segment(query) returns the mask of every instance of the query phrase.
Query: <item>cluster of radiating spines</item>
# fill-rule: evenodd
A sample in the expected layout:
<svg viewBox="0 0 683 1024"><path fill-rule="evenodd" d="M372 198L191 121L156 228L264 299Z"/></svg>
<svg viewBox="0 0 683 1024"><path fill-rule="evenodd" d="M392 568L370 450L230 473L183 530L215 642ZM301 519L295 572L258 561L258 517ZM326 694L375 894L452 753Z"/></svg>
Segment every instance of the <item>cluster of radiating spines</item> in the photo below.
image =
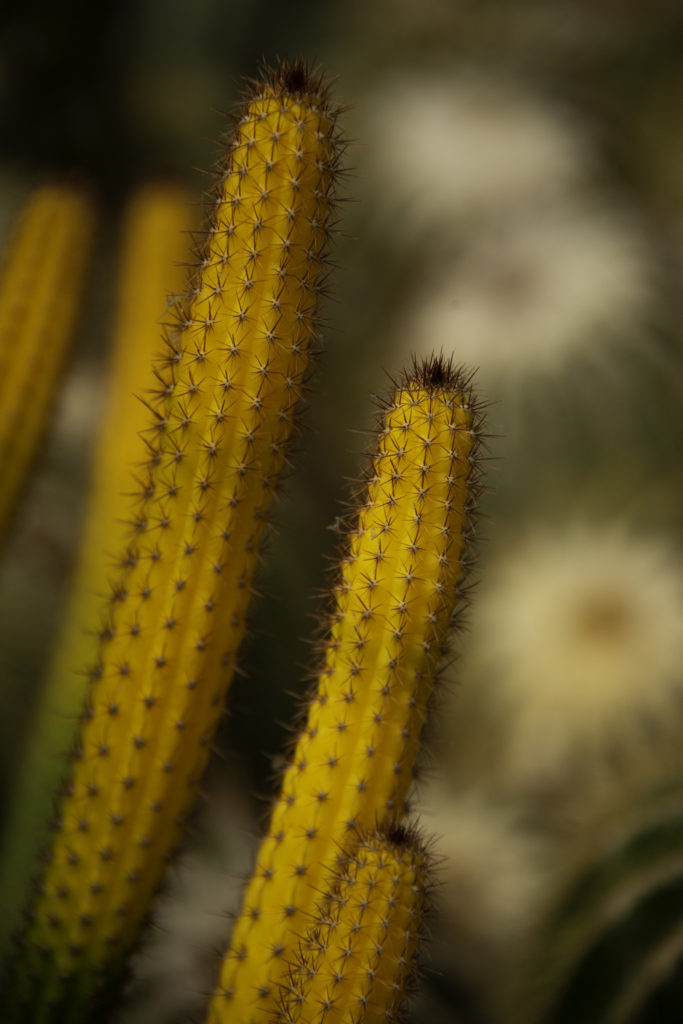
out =
<svg viewBox="0 0 683 1024"><path fill-rule="evenodd" d="M316 325L316 300L327 240L330 191L339 152L336 123L324 96L298 68L273 74L248 100L215 199L208 234L193 293L179 313L151 401L153 423L146 435L147 459L139 471L128 545L114 591L73 771L61 808L52 850L25 938L27 987L33 994L37 973L41 998L58 1003L64 978L93 974L128 948L136 936L195 797L235 663L266 517L284 460Z"/></svg>
<svg viewBox="0 0 683 1024"><path fill-rule="evenodd" d="M90 199L78 188L63 183L39 187L27 200L15 223L0 275L0 531L4 529L30 465L37 454L60 374L74 331L77 313L83 292L94 225L94 213Z"/></svg>
<svg viewBox="0 0 683 1024"><path fill-rule="evenodd" d="M213 1000L212 1021L256 1022L268 1020L292 947L307 927L308 917L329 870L334 869L338 852L357 828L369 828L401 816L411 780L432 685L461 587L471 520L480 420L467 379L437 359L413 370L396 390L385 411L367 485L342 563L319 681L263 841Z"/></svg>
<svg viewBox="0 0 683 1024"><path fill-rule="evenodd" d="M683 784L680 780L658 792L651 792L612 822L591 856L565 881L514 980L518 995L515 1012L508 1018L526 1024L566 1024L579 1020L592 1024L674 1024L679 1021L683 955L683 814L680 809Z"/></svg>
<svg viewBox="0 0 683 1024"><path fill-rule="evenodd" d="M78 670L96 659L101 611L96 599L105 592L112 569L112 554L126 546L131 463L139 458L139 432L148 425L148 411L139 399L155 385L151 364L159 349L159 325L166 313L168 294L180 292L185 282L181 265L189 256L188 230L194 226L185 190L167 182L152 182L136 190L127 204L122 229L117 303L110 370L100 432L93 458L90 489L74 575L59 634L47 672L41 698L14 786L0 860L0 890L5 894L4 917L0 924L0 945L17 925L17 915L26 896L34 858L46 837L55 787L59 782L64 756L70 752L88 680Z"/></svg>
<svg viewBox="0 0 683 1024"><path fill-rule="evenodd" d="M331 889L316 906L280 991L281 1008L274 1020L281 1024L381 1024L398 1020L400 1008L414 979L416 954L429 882L429 862L424 846L415 831L393 828L360 836L346 853L337 871L331 877Z"/></svg>

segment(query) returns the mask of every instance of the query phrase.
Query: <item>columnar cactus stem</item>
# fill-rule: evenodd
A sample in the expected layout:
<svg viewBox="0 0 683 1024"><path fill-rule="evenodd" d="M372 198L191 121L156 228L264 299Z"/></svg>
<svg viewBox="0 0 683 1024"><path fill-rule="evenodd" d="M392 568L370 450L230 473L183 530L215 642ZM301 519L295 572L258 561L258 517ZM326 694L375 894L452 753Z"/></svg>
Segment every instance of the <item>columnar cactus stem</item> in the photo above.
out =
<svg viewBox="0 0 683 1024"><path fill-rule="evenodd" d="M167 308L167 295L181 291L185 274L180 265L189 256L189 243L184 231L191 227L188 199L182 188L168 183L150 183L136 191L126 208L122 236L118 305L105 412L94 456L90 494L82 528L78 560L54 653L49 666L39 706L13 790L0 859L0 891L4 893L3 917L0 921L0 946L17 926L16 917L27 894L32 864L46 838L53 798L63 759L71 750L88 681L77 671L96 660L101 613L97 598L106 592L112 571L111 554L126 547L129 529L125 522L129 512L130 463L139 457L139 432L148 425L149 412L139 398L156 384L151 365L159 347L159 324Z"/></svg>
<svg viewBox="0 0 683 1024"><path fill-rule="evenodd" d="M68 185L54 184L41 187L29 198L18 219L0 278L0 533L4 530L29 467L38 449L57 383L73 333L84 284L94 218L90 200L79 190Z"/></svg>
<svg viewBox="0 0 683 1024"><path fill-rule="evenodd" d="M134 941L194 799L233 671L268 509L282 468L316 324L315 310L328 231L329 195L339 152L335 120L319 83L297 66L269 73L248 98L216 196L208 236L192 295L177 312L177 329L168 337L168 352L151 405L154 421L147 438L148 456L132 515L132 536L114 592L73 773L60 812L52 854L34 906L20 965L26 998L40 1021L46 1004L59 1022L86 1002L100 975L110 982L120 961ZM92 1020L92 1009L79 1012ZM22 1021L35 1019L25 1010Z"/></svg>
<svg viewBox="0 0 683 1024"><path fill-rule="evenodd" d="M280 1024L381 1024L398 1019L400 1008L415 976L415 960L429 880L429 862L424 846L412 830L393 827L384 832L367 834L351 847L334 878L333 888L318 906L298 950L281 994L281 1011L277 1019Z"/></svg>
<svg viewBox="0 0 683 1024"><path fill-rule="evenodd" d="M473 471L480 425L468 380L438 359L414 369L400 384L387 408L367 486L334 595L335 603L322 673L264 839L209 1014L210 1022L254 1023L269 1020L293 943L304 933L310 912L339 851L357 828L372 828L402 815L434 679L459 591L476 475Z"/></svg>

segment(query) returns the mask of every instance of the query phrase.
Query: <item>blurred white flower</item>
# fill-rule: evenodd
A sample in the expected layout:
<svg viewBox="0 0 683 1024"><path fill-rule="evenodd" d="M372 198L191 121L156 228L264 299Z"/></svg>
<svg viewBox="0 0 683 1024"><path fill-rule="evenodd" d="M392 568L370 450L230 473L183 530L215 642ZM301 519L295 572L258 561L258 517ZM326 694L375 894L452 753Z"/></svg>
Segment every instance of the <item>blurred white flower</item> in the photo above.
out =
<svg viewBox="0 0 683 1024"><path fill-rule="evenodd" d="M66 375L58 397L52 432L57 435L62 443L82 448L91 436L100 417L105 389L102 372L99 368L89 364L77 365Z"/></svg>
<svg viewBox="0 0 683 1024"><path fill-rule="evenodd" d="M498 719L499 731L495 742L499 773L507 787L544 791L570 778L575 785L582 772L607 765L616 757L634 766L638 751L654 743L661 770L667 744L678 746L683 713L683 565L664 540L632 536L624 527L582 527L563 532L530 534L490 573L478 594L474 610L470 657L481 678L469 681L483 710Z"/></svg>
<svg viewBox="0 0 683 1024"><path fill-rule="evenodd" d="M552 843L522 827L515 812L474 791L454 797L438 784L431 783L419 802L420 817L427 833L435 836L431 847L437 865L438 891L437 932L442 927L447 939L446 948L450 966L458 977L477 983L498 973L510 947L521 938L545 894L550 875Z"/></svg>
<svg viewBox="0 0 683 1024"><path fill-rule="evenodd" d="M364 141L360 159L360 173L372 191L372 208L391 220L397 234L427 231L496 212L509 205L558 193L584 179L586 168L586 148L579 128L565 110L524 91L513 82L462 71L457 73L425 74L411 73L390 77L375 94L363 100L364 115L358 134Z"/></svg>
<svg viewBox="0 0 683 1024"><path fill-rule="evenodd" d="M410 307L400 315L399 349L454 352L465 364L481 367L483 377L492 376L510 381L534 374L558 373L576 353L589 352L593 360L611 352L609 341L636 339L651 297L651 273L645 242L635 226L612 209L566 201L524 209L480 231L459 257L438 265L409 298Z"/></svg>

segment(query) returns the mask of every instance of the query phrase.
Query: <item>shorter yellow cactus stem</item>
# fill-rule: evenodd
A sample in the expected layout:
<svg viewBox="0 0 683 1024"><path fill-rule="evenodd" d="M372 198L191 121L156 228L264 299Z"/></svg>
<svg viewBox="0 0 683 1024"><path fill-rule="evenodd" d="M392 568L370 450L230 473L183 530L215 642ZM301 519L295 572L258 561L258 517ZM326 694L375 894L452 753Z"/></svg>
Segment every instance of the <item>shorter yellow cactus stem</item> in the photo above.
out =
<svg viewBox="0 0 683 1024"><path fill-rule="evenodd" d="M333 887L319 906L297 952L287 980L282 987L278 1024L381 1024L395 1020L415 975L414 966L429 879L429 864L424 845L414 831L394 826L386 831L362 836L346 855L334 879Z"/></svg>
<svg viewBox="0 0 683 1024"><path fill-rule="evenodd" d="M74 327L83 287L93 229L93 212L90 201L79 189L66 185L54 184L38 188L27 201L17 221L0 278L0 533L4 530L29 467L37 451Z"/></svg>
<svg viewBox="0 0 683 1024"><path fill-rule="evenodd" d="M364 497L341 569L321 676L291 762L236 925L209 1016L211 1023L255 1024L270 1020L290 953L304 930L328 874L357 828L371 829L400 818L405 806L435 676L461 586L476 474L480 421L467 378L437 358L408 373L387 406Z"/></svg>

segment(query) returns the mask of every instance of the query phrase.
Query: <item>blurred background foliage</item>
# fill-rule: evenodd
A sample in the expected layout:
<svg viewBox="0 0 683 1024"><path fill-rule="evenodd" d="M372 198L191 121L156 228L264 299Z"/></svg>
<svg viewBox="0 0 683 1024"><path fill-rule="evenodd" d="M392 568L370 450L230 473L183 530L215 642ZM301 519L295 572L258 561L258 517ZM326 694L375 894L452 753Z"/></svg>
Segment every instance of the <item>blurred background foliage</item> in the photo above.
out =
<svg viewBox="0 0 683 1024"><path fill-rule="evenodd" d="M582 857L593 857L642 788L683 769L683 577L681 573L683 340L681 333L683 246L683 12L678 2L621 0L350 1L342 4L263 0L108 0L6 3L0 15L0 227L5 229L30 187L54 175L83 178L100 202L100 232L77 344L39 462L15 521L0 568L0 810L4 809L58 623L78 540L114 311L121 209L134 188L154 176L183 181L200 200L217 137L259 59L303 57L325 69L345 114L350 146L324 343L293 470L281 502L242 663L197 830L160 912L160 927L141 956L130 1020L172 1023L194 1007L211 974L210 951L228 927L216 908L234 909L287 744L287 731L316 660L310 644L349 479L357 475L376 409L371 400L412 354L442 348L473 368L488 410L491 457L482 512L479 582L459 662L446 671L428 768L414 803L441 856L442 887L422 990L411 1012L414 1022L507 1020L538 924Z"/></svg>

